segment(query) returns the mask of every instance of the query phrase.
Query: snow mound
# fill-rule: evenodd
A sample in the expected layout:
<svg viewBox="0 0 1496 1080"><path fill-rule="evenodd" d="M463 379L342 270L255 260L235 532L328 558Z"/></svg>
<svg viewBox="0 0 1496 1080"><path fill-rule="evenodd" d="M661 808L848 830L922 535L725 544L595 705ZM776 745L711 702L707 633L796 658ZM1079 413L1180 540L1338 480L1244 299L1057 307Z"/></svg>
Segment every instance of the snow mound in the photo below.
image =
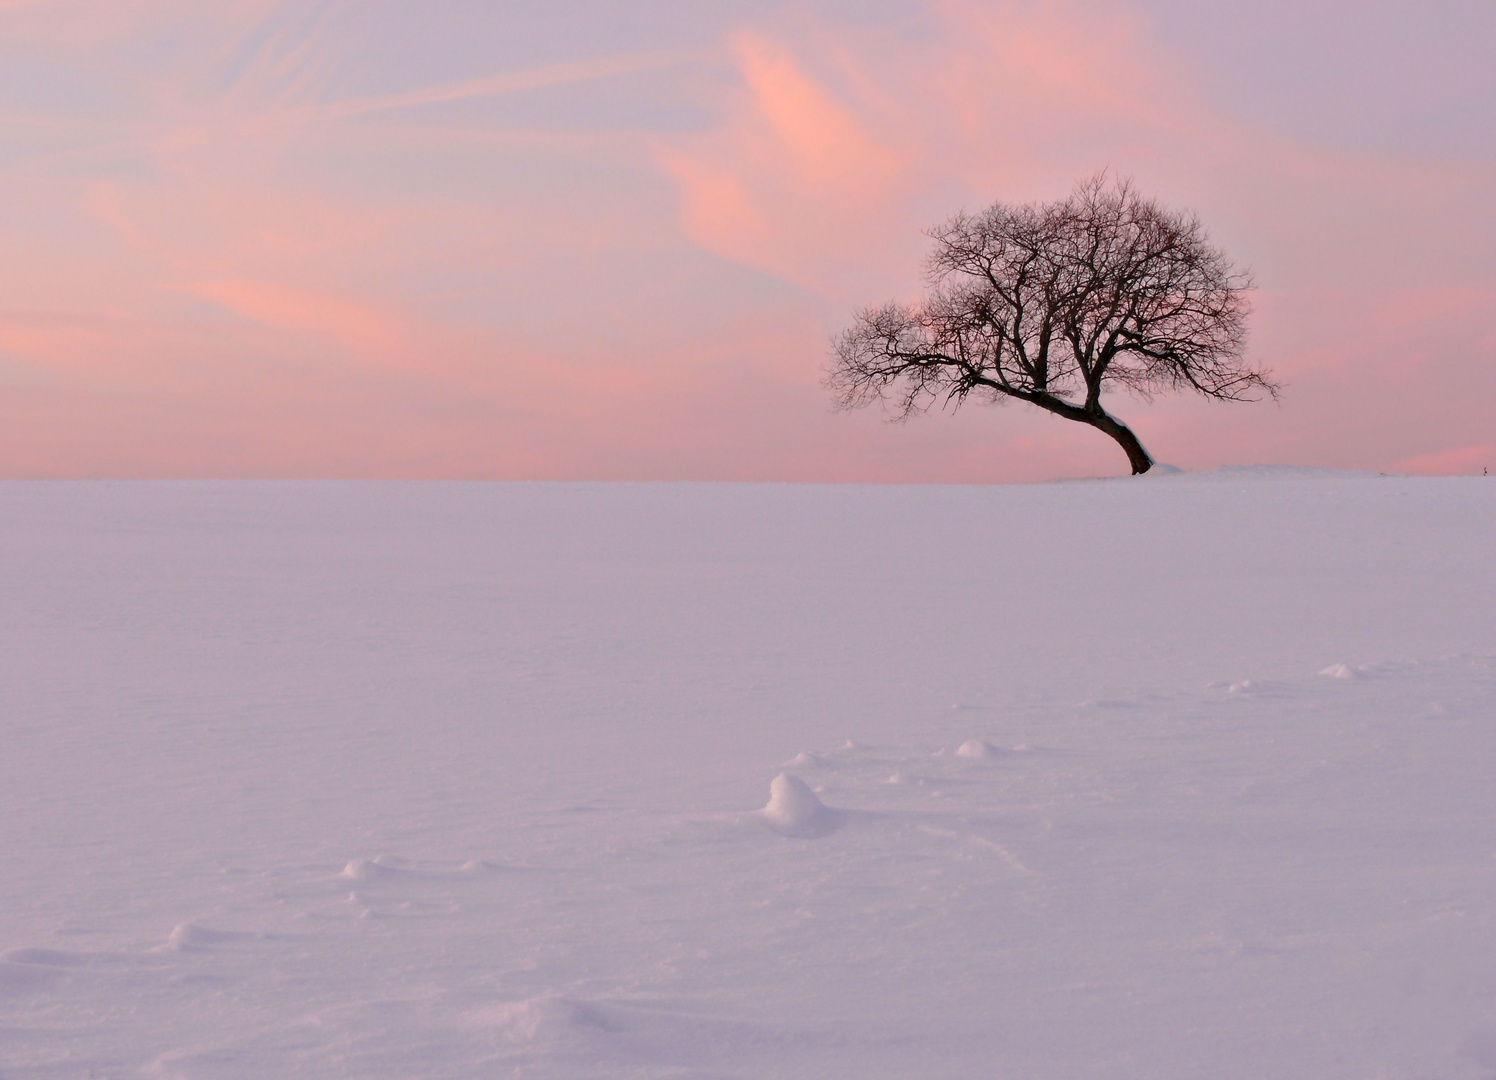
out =
<svg viewBox="0 0 1496 1080"><path fill-rule="evenodd" d="M488 860L469 860L461 865L460 871L467 874L498 874L503 873L509 868L505 865Z"/></svg>
<svg viewBox="0 0 1496 1080"><path fill-rule="evenodd" d="M1363 666L1352 666L1341 663L1331 665L1321 670L1319 674L1323 676L1347 680L1368 678L1368 670Z"/></svg>
<svg viewBox="0 0 1496 1080"><path fill-rule="evenodd" d="M596 1036L616 1033L619 1029L596 1005L549 993L535 998L504 1003L466 1014L464 1026L492 1030L500 1033L513 1042L570 1045L579 1049L594 1041Z"/></svg>
<svg viewBox="0 0 1496 1080"><path fill-rule="evenodd" d="M181 952L201 951L242 937L245 935L228 931L217 931L190 923L182 923L174 927L167 940L167 948L172 951Z"/></svg>
<svg viewBox="0 0 1496 1080"><path fill-rule="evenodd" d="M361 858L350 860L338 876L346 880L369 881L410 873L408 861L397 856L381 855L371 859Z"/></svg>
<svg viewBox="0 0 1496 1080"><path fill-rule="evenodd" d="M771 783L769 803L756 814L775 831L785 836L811 838L823 836L835 829L839 823L838 815L824 805L810 787L797 777L781 771Z"/></svg>
<svg viewBox="0 0 1496 1080"><path fill-rule="evenodd" d="M802 751L779 767L784 768L817 768L824 765L824 758L820 755L806 751Z"/></svg>
<svg viewBox="0 0 1496 1080"><path fill-rule="evenodd" d="M1232 484L1245 481L1322 481L1376 479L1385 474L1370 472L1329 468L1264 464L1235 466L1223 466L1209 470L1192 472L1155 462L1154 467L1137 479L1158 479L1189 483L1217 484L1222 483Z"/></svg>
<svg viewBox="0 0 1496 1080"><path fill-rule="evenodd" d="M961 744L954 753L958 757L972 759L991 759L999 756L1001 751L987 742L975 739L971 739Z"/></svg>

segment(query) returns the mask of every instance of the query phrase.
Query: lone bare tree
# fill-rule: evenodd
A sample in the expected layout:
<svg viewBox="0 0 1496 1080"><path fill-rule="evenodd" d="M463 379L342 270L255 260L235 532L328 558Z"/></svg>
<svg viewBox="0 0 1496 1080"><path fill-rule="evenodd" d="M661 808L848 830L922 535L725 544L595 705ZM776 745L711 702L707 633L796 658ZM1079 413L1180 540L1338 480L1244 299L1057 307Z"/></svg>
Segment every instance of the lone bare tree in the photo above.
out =
<svg viewBox="0 0 1496 1080"><path fill-rule="evenodd" d="M1253 400L1264 393L1276 398L1280 387L1243 359L1250 279L1213 246L1196 216L1174 212L1138 195L1127 181L1108 182L1104 173L1080 184L1070 196L1058 202L1012 206L999 203L978 214L960 213L928 233L936 245L926 264L929 293L916 307L892 303L863 310L835 342L828 384L847 409L883 400L903 419L940 401L957 407L973 395L996 404L1014 398L1105 432L1125 450L1134 475L1148 471L1154 462L1132 430L1101 407L1101 393L1114 385L1149 399L1154 391L1186 389L1223 401Z"/></svg>

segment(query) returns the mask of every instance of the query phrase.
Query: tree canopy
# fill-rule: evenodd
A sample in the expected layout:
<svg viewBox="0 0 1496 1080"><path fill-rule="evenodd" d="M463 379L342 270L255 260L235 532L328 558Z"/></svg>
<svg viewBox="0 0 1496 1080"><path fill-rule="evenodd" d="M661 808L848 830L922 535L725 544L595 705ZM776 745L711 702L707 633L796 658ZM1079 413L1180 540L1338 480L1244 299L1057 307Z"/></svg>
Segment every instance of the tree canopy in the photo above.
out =
<svg viewBox="0 0 1496 1080"><path fill-rule="evenodd" d="M1131 430L1101 407L1102 391L1116 386L1145 397L1162 390L1186 390L1225 402L1276 396L1280 387L1243 357L1252 280L1211 243L1197 216L1169 210L1139 195L1130 183L1097 175L1057 202L1018 205L996 204L977 214L961 212L928 233L935 244L925 266L929 292L918 305L891 303L862 310L835 342L828 384L845 408L883 400L901 419L939 402L958 406L971 397L994 402L1016 399L1096 428L1114 438L1127 454L1134 473L1145 472L1154 462Z"/></svg>

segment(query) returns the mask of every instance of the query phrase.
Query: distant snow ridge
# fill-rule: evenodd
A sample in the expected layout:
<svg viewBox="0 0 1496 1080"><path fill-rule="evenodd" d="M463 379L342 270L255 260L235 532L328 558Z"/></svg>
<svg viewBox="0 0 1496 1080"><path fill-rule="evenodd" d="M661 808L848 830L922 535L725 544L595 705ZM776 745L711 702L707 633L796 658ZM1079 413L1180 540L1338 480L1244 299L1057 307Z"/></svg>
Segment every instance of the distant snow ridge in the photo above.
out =
<svg viewBox="0 0 1496 1080"><path fill-rule="evenodd" d="M810 787L797 777L781 772L771 781L770 799L767 805L755 814L771 828L785 837L816 838L828 834L840 824L840 815L824 805Z"/></svg>
<svg viewBox="0 0 1496 1080"><path fill-rule="evenodd" d="M1349 680L1354 679L1363 679L1368 677L1369 673L1368 669L1363 665L1353 666L1342 663L1337 663L1320 670L1319 674L1329 677Z"/></svg>
<svg viewBox="0 0 1496 1080"><path fill-rule="evenodd" d="M987 742L975 739L971 739L961 744L955 752L956 756L971 759L991 759L999 756L1002 751Z"/></svg>

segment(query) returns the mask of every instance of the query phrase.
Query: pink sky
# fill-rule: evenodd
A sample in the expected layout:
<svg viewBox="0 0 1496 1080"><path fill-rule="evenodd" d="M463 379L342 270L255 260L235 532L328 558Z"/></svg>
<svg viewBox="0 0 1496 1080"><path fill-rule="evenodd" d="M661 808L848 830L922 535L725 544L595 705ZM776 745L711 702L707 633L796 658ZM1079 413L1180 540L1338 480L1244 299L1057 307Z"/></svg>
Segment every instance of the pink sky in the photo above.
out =
<svg viewBox="0 0 1496 1080"><path fill-rule="evenodd" d="M1174 205L1198 210L1216 239L1258 278L1251 353L1289 384L1282 404L1223 406L1180 398L1109 401L1159 458L1191 469L1258 461L1441 474L1496 469L1496 110L1496 19L1475 5L1357 8L1263 4L1246 15L1200 17L1162 0L1145 3L968 3L642 4L626 19L594 2L518 17L482 3L0 0L0 476L299 476L896 481L1016 481L1125 471L1123 455L1101 435L1039 413L978 407L892 426L874 411L836 414L820 384L828 339L860 304L917 293L923 229L962 207L1062 196L1077 179L1106 166Z"/></svg>

